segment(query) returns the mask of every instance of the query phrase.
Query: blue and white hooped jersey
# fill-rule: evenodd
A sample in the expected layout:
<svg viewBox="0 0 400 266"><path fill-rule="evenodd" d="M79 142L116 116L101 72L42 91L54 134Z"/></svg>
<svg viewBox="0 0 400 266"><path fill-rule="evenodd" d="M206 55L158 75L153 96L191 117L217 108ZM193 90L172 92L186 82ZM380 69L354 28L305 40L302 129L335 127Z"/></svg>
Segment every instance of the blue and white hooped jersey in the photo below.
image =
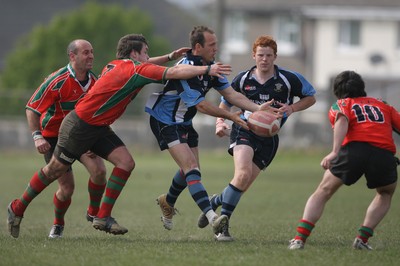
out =
<svg viewBox="0 0 400 266"><path fill-rule="evenodd" d="M222 78L206 75L202 75L186 80L169 80L166 84L161 92L153 93L149 98L146 104L145 111L162 123L167 124L191 124L193 118L197 112L196 105L205 99L206 93L212 88L219 90L224 90L230 86L229 82L226 77ZM195 56L189 51L177 64L203 65L201 57Z"/></svg>
<svg viewBox="0 0 400 266"><path fill-rule="evenodd" d="M263 84L261 84L252 76L253 70L257 67L255 66L248 70L240 73L235 77L231 84L232 88L246 96L250 100L259 105L264 103L273 99L278 102L290 105L293 101L294 97L302 98L315 95L316 92L313 86L300 74L296 72L283 69L275 65L275 73L273 77ZM242 110L244 115L242 118L245 119L250 115L250 112ZM232 106L224 97L221 97L221 101L227 105ZM281 125L286 121L287 117L283 117Z"/></svg>

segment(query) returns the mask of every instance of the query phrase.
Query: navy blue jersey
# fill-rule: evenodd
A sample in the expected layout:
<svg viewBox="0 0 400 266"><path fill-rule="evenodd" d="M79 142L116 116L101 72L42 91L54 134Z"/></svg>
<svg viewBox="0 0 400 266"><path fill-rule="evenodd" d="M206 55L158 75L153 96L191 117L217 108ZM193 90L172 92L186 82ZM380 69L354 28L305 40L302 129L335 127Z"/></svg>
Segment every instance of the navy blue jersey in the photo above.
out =
<svg viewBox="0 0 400 266"><path fill-rule="evenodd" d="M193 118L197 112L196 105L205 99L206 93L212 88L219 90L224 90L230 86L229 82L226 77L222 78L206 75L202 75L186 80L169 80L164 87L163 91L151 95L146 104L145 111L162 123L170 125L173 124L191 124ZM201 57L195 56L189 51L177 64L203 65Z"/></svg>
<svg viewBox="0 0 400 266"><path fill-rule="evenodd" d="M303 98L307 96L313 96L316 92L312 85L300 74L296 72L286 70L275 65L275 76L263 84L261 84L252 76L253 70L257 67L255 66L248 70L240 73L236 76L232 82L232 88L246 96L250 100L259 105L264 103L273 99L278 102L290 105L295 97ZM243 119L247 119L250 114L249 111L242 110L243 112ZM221 101L227 105L232 106L228 101L221 97ZM287 120L285 115L282 120L282 125ZM278 108L280 106L274 106Z"/></svg>

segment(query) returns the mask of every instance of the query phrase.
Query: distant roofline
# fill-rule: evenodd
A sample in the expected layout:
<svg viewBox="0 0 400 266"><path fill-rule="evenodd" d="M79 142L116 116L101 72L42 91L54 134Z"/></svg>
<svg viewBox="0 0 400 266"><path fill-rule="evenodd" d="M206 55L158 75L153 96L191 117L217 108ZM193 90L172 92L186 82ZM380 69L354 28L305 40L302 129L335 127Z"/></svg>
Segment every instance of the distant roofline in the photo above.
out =
<svg viewBox="0 0 400 266"><path fill-rule="evenodd" d="M267 6L263 7L261 6L257 8L246 6L225 6L226 10L231 11L237 11L239 10L256 14L260 14L287 13L299 13L299 14L309 18L320 19L356 19L363 20L367 19L382 20L400 20L400 7L393 6L389 7L371 6L372 5L361 6L339 5L317 5L287 6L280 5L276 6Z"/></svg>
<svg viewBox="0 0 400 266"><path fill-rule="evenodd" d="M334 19L355 19L364 20L368 19L381 20L400 20L400 8L386 7L388 8L365 6L367 7L351 6L303 6L301 9L303 15L310 18L325 19L329 18Z"/></svg>

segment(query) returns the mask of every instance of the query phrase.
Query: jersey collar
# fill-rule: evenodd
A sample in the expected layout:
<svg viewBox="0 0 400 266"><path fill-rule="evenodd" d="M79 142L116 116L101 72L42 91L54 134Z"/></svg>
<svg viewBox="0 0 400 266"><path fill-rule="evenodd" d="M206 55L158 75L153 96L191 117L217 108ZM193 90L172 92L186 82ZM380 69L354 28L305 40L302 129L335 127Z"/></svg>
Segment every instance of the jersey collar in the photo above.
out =
<svg viewBox="0 0 400 266"><path fill-rule="evenodd" d="M78 79L77 81L76 74L70 63L67 66L67 68L70 73L70 74L81 87L84 91L87 91L90 86L90 85L92 81L91 77L89 72L87 72L88 81L86 85L84 86L83 87L79 81Z"/></svg>
<svg viewBox="0 0 400 266"><path fill-rule="evenodd" d="M203 62L203 58L201 56L193 55L192 50L192 49L187 52L186 53L186 58L191 61L193 61L194 65L205 65L205 62ZM214 60L213 62L209 63L209 65L214 64Z"/></svg>

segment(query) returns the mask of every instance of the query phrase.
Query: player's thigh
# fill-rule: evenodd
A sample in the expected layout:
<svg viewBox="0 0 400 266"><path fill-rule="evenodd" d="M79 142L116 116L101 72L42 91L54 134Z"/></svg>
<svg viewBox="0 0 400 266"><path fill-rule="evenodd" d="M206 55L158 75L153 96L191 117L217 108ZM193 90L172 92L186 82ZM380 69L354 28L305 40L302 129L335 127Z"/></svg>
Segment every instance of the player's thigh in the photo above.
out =
<svg viewBox="0 0 400 266"><path fill-rule="evenodd" d="M133 170L135 166L135 163L133 158L126 147L127 146L121 146L116 148L107 156L107 160L113 164L115 166L129 172Z"/></svg>
<svg viewBox="0 0 400 266"><path fill-rule="evenodd" d="M173 146L169 147L168 151L181 169L186 173L191 170L195 168L199 168L198 162L196 157L187 143L180 143Z"/></svg>
<svg viewBox="0 0 400 266"><path fill-rule="evenodd" d="M199 151L198 147L191 147L190 149L195 157L199 168L200 168L199 152Z"/></svg>
<svg viewBox="0 0 400 266"><path fill-rule="evenodd" d="M323 177L317 189L318 191L332 195L334 193L343 185L343 181L339 178L332 174L330 170L326 170L324 173Z"/></svg>
<svg viewBox="0 0 400 266"><path fill-rule="evenodd" d="M93 156L85 153L81 156L80 161L85 167L91 176L95 177L99 177L103 176L104 177L106 173L106 168L103 159L99 156L95 155Z"/></svg>
<svg viewBox="0 0 400 266"><path fill-rule="evenodd" d="M376 188L377 193L382 195L385 194L391 196L394 194L395 190L396 190L397 182L384 186Z"/></svg>
<svg viewBox="0 0 400 266"><path fill-rule="evenodd" d="M254 151L252 147L247 145L236 145L233 149L233 154L235 169L235 171L251 171L252 167L252 162L254 154Z"/></svg>
<svg viewBox="0 0 400 266"><path fill-rule="evenodd" d="M260 170L253 162L254 151L253 148L247 145L238 145L234 147L234 165L235 169L234 176L231 182L233 185L242 191L246 191L251 185L259 174Z"/></svg>

